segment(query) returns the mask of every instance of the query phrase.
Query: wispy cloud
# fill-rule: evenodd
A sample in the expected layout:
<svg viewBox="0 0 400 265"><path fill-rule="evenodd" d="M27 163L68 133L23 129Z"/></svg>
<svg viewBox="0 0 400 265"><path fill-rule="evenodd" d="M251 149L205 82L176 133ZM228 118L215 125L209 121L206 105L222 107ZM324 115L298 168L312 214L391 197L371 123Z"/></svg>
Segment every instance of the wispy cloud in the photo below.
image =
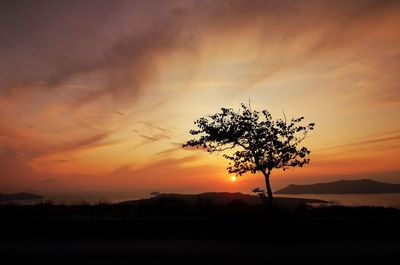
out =
<svg viewBox="0 0 400 265"><path fill-rule="evenodd" d="M42 182L48 184L54 184L63 183L64 181L60 179L54 178L50 178L48 179L43 179Z"/></svg>
<svg viewBox="0 0 400 265"><path fill-rule="evenodd" d="M7 178L7 184L42 178L45 167L35 161L42 159L53 165L55 171L62 172L69 166L80 175L83 168L97 168L108 163L107 169L133 161L138 168L155 159L163 159L155 165L170 172L164 176L198 174L215 172L200 167L186 171L179 165L187 163L181 157L187 155L177 143L185 141L188 128L194 119L222 105L236 104L251 97L260 106L278 111L288 107L291 111L305 113L321 127L319 135L329 131L328 126L343 132L348 125L375 124L384 132L395 126L376 121L386 120L398 123L393 117L398 117L400 70L400 2L371 0L361 1L280 1L270 0L182 1L178 0L166 1L63 1L40 0L34 1L0 1L0 157L1 178ZM338 135L332 137L337 144L323 149L314 149L315 153L344 154L350 157L369 152L377 156L386 152L399 150L400 132L359 138L360 130L353 129L348 136ZM142 170L128 170L131 174L157 178L155 170L149 167ZM352 115L357 112L365 112L365 116ZM131 150L124 145L136 147ZM70 178L79 178L72 173Z"/></svg>
<svg viewBox="0 0 400 265"><path fill-rule="evenodd" d="M151 141L155 141L153 142L159 141L165 139L170 139L170 137L168 135L164 134L158 134L150 136L145 135L141 134L140 135L141 137Z"/></svg>
<svg viewBox="0 0 400 265"><path fill-rule="evenodd" d="M400 145L400 136L399 132L388 132L381 135L375 135L359 139L342 144L315 150L316 152L337 151L337 149L344 149L348 151L351 150L355 150L361 152L366 149L374 148L375 150L379 150L390 149L399 145Z"/></svg>
<svg viewBox="0 0 400 265"><path fill-rule="evenodd" d="M151 128L161 131L166 132L167 130L159 126L149 122L142 121L138 121L138 123L142 124L150 128Z"/></svg>

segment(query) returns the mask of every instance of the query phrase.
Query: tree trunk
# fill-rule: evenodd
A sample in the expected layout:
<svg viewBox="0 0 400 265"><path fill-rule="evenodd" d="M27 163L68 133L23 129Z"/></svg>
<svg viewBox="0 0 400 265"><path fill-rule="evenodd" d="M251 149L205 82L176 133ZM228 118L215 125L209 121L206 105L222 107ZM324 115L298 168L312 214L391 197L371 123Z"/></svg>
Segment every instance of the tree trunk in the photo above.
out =
<svg viewBox="0 0 400 265"><path fill-rule="evenodd" d="M265 178L266 187L268 198L268 205L271 206L273 205L273 196L271 187L269 178L270 176L270 170L267 171L269 172L267 172L263 170L262 172Z"/></svg>

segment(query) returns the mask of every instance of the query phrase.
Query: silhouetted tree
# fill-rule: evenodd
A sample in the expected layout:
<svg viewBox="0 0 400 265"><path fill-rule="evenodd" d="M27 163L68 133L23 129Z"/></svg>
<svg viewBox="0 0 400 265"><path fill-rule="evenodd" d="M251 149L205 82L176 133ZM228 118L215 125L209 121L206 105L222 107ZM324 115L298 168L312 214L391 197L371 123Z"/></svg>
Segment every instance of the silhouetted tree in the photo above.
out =
<svg viewBox="0 0 400 265"><path fill-rule="evenodd" d="M305 138L309 131L314 129L314 123L310 123L305 126L298 125L304 118L294 118L289 121L280 119L273 120L271 115L266 109L260 112L251 110L251 108L241 104L241 109L237 112L230 108L221 108L222 112L200 118L193 123L199 128L195 130L190 130L190 134L197 136L197 139L192 139L182 146L200 147L206 149L209 153L220 152L224 152L223 156L227 159L231 160L227 169L229 173L234 173L239 176L247 172L255 173L261 172L265 179L267 194L264 190L257 188L253 190L266 203L272 206L273 198L270 182L270 175L272 170L281 168L285 170L291 167L301 167L309 162L308 156L311 152L305 147L298 146Z"/></svg>

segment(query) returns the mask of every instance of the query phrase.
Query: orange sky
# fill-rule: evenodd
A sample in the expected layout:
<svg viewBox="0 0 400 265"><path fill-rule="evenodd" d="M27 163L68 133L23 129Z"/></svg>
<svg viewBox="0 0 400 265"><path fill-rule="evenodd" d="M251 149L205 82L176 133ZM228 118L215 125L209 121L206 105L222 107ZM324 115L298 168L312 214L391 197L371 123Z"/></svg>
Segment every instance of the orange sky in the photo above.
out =
<svg viewBox="0 0 400 265"><path fill-rule="evenodd" d="M180 149L181 144L190 138L189 132L195 119L218 111L220 107L239 108L241 102L251 101L253 109L268 109L277 119L284 112L288 117L304 115L306 122L316 122L316 129L304 142L312 152L310 165L300 169L272 173L272 186L275 190L291 183L308 183L350 178L366 178L400 183L400 25L400 1L180 1L17 1L1 1L0 10L0 192L28 191L69 193L81 191L135 194L143 195L155 190L165 192L237 191L248 192L255 187L264 185L260 175L245 175L233 183L226 172L227 162L219 155L210 155L205 152Z"/></svg>

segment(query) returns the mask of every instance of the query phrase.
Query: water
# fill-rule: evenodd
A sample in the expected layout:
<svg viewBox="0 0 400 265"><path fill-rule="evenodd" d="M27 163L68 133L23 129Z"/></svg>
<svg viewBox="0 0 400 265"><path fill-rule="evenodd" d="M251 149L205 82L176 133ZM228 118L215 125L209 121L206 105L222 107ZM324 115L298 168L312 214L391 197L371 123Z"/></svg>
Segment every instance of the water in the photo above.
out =
<svg viewBox="0 0 400 265"><path fill-rule="evenodd" d="M319 199L332 202L337 205L352 206L379 206L399 208L400 210L400 193L386 193L384 194L275 194L276 197L308 198L313 199ZM74 196L63 196L61 195L45 196L43 200L22 201L14 201L14 203L22 205L30 205L48 201L50 201L55 204L79 205L80 204L93 204L101 202L116 203L123 201L140 199L150 197L148 196L131 196L124 194L118 195L101 196L88 195Z"/></svg>
<svg viewBox="0 0 400 265"><path fill-rule="evenodd" d="M0 202L0 204L6 204L10 203L20 205L33 205L43 203L50 203L58 205L78 205L89 204L91 205L101 203L109 203L107 204L118 203L124 201L134 200L146 198L150 196L139 196L117 195L110 195L80 194L79 195L73 194L44 194L43 199L29 200L20 200L8 201Z"/></svg>
<svg viewBox="0 0 400 265"><path fill-rule="evenodd" d="M279 197L291 197L302 198L319 199L332 202L337 205L350 206L380 206L389 207L400 208L400 193L386 193L382 194L278 194L274 196Z"/></svg>

